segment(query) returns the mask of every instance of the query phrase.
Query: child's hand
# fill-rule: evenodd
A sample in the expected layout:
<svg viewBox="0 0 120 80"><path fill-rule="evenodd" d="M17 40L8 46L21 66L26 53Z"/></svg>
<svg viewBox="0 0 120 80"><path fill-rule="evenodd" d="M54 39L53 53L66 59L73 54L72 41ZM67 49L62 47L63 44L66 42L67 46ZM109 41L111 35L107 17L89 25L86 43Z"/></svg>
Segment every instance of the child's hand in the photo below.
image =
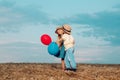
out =
<svg viewBox="0 0 120 80"><path fill-rule="evenodd" d="M73 41L73 44L75 44L75 41Z"/></svg>
<svg viewBox="0 0 120 80"><path fill-rule="evenodd" d="M59 47L61 46L63 42L62 38L58 38L60 39L57 39L56 43L57 43Z"/></svg>

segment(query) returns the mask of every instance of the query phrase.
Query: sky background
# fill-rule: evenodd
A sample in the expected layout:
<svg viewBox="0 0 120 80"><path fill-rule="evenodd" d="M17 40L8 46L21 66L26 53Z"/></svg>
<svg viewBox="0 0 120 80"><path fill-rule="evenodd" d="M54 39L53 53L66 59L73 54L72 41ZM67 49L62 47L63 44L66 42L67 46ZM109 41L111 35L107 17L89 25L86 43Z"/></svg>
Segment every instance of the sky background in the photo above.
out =
<svg viewBox="0 0 120 80"><path fill-rule="evenodd" d="M43 45L40 41L40 36L43 34L49 34L51 37L53 42L56 40L57 36L54 32L56 28L57 27L64 24L68 24L71 25L72 29L72 34L74 37L76 42L75 47L75 54L74 52L76 62L79 63L90 63L111 64L120 64L120 0L0 0L0 63L4 63L13 62L13 63L20 62L26 62L33 63L31 62L42 63L60 63L60 59L55 57L51 55L47 52L47 46Z"/></svg>

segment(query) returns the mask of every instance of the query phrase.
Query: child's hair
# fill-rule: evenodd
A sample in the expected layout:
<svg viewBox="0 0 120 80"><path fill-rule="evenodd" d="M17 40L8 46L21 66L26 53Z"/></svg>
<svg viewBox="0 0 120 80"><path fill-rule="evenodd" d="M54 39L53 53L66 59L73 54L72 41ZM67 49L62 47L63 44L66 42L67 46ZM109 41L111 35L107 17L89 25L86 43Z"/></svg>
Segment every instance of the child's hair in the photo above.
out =
<svg viewBox="0 0 120 80"><path fill-rule="evenodd" d="M57 30L62 29L63 31L63 28L61 27L57 27L55 31L56 34L58 34Z"/></svg>
<svg viewBox="0 0 120 80"><path fill-rule="evenodd" d="M59 33L58 36L58 38L61 38L62 37Z"/></svg>

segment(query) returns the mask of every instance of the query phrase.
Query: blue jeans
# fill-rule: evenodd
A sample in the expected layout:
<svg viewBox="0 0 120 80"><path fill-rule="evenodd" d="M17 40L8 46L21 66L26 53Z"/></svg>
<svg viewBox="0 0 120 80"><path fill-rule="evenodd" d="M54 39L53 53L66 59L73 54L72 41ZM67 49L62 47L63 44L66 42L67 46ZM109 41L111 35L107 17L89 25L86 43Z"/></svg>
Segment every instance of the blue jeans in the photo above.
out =
<svg viewBox="0 0 120 80"><path fill-rule="evenodd" d="M53 55L56 57L60 58L64 60L65 56L65 48L63 44L60 49L60 50L57 55Z"/></svg>
<svg viewBox="0 0 120 80"><path fill-rule="evenodd" d="M65 64L67 69L76 69L76 63L74 57L74 53L73 55L74 51L74 48L70 48L66 50L65 60Z"/></svg>

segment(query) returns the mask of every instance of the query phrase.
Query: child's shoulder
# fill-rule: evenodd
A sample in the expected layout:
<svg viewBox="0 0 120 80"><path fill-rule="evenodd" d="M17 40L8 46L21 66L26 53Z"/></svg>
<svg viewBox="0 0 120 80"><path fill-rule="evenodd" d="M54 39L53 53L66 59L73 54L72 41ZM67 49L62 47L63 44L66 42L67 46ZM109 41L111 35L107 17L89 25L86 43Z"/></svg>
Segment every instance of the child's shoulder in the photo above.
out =
<svg viewBox="0 0 120 80"><path fill-rule="evenodd" d="M68 37L70 35L66 34L63 34L62 37Z"/></svg>
<svg viewBox="0 0 120 80"><path fill-rule="evenodd" d="M69 35L67 34L63 34L63 36Z"/></svg>
<svg viewBox="0 0 120 80"><path fill-rule="evenodd" d="M70 34L62 34L65 36L73 36Z"/></svg>
<svg viewBox="0 0 120 80"><path fill-rule="evenodd" d="M61 37L64 38L73 38L73 36L68 34L65 34Z"/></svg>

